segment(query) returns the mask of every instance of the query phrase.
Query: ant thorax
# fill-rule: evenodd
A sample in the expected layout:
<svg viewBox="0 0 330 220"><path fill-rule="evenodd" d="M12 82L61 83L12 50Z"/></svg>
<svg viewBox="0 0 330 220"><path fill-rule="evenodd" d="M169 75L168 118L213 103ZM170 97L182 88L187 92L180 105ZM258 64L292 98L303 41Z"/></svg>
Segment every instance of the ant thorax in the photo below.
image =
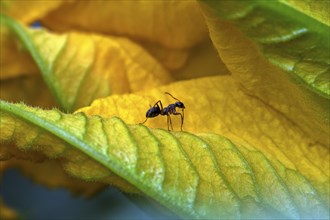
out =
<svg viewBox="0 0 330 220"><path fill-rule="evenodd" d="M176 112L176 105L174 104L169 104L168 106L163 109L163 114L166 115L172 114Z"/></svg>

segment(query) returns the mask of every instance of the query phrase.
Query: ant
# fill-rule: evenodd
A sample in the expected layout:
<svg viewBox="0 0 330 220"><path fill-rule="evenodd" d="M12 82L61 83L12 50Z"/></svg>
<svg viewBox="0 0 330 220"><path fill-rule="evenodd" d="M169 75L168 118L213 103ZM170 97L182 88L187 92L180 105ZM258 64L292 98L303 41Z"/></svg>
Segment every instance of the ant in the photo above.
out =
<svg viewBox="0 0 330 220"><path fill-rule="evenodd" d="M144 124L147 120L148 118L152 118L158 116L158 115L167 116L167 122L168 130L170 130L169 127L169 122L171 126L172 131L173 129L171 118L170 116L171 114L176 115L180 115L181 117L181 130L182 132L182 128L184 119L184 111L185 107L183 103L168 92L165 92L165 94L169 95L174 99L178 101L173 104L169 104L167 107L163 108L162 102L160 100L155 103L153 107L150 106L150 108L146 113L146 120L139 124ZM182 109L182 114L176 111L176 108L178 108Z"/></svg>

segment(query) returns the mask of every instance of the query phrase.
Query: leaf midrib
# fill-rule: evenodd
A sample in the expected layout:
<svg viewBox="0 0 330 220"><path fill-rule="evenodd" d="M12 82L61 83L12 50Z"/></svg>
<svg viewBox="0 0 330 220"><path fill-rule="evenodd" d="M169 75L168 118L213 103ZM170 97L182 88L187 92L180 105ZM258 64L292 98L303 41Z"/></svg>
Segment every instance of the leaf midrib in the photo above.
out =
<svg viewBox="0 0 330 220"><path fill-rule="evenodd" d="M176 210L179 215L186 216L197 217L197 213L193 210L193 206L189 208L177 205L173 199L167 197L165 193L161 191L154 188L150 187L143 182L139 177L133 178L131 174L111 160L110 160L105 156L97 151L93 151L92 147L73 134L62 129L46 119L40 117L35 115L31 112L21 109L15 105L6 102L0 99L0 109L8 113L16 116L25 121L45 130L50 133L63 140L70 145L81 151L112 171L117 175L122 177L139 189L148 195L157 200L161 203L169 207L173 210ZM123 122L122 124L126 127L128 132L130 133L129 129ZM77 113L80 115L87 116L83 113ZM116 118L121 121L121 119L115 116L112 118ZM56 112L61 115L63 113ZM134 144L136 144L133 139Z"/></svg>

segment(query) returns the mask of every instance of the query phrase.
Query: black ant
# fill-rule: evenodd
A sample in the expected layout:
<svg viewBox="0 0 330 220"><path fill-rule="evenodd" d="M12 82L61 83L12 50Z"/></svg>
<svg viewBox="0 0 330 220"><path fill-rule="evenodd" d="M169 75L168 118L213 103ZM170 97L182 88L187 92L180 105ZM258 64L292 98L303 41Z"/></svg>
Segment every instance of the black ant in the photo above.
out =
<svg viewBox="0 0 330 220"><path fill-rule="evenodd" d="M185 107L183 103L168 92L165 92L165 94L169 95L174 99L178 101L173 104L169 104L167 107L163 108L162 102L160 100L155 103L153 107L150 106L150 108L146 113L146 120L140 124L144 124L147 120L148 118L152 118L158 116L158 115L167 116L167 121L168 131L169 129L169 122L171 126L172 131L173 129L171 118L170 116L171 114L176 115L180 115L181 117L181 130L182 132L182 128L184 119L184 111ZM178 108L182 109L182 114L176 111L176 108Z"/></svg>

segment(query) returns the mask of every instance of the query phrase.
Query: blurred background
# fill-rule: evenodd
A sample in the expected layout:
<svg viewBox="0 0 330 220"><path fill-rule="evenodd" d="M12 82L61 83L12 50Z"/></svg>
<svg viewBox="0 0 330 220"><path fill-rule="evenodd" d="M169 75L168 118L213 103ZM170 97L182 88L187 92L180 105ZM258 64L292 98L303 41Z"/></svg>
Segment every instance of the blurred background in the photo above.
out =
<svg viewBox="0 0 330 220"><path fill-rule="evenodd" d="M45 220L52 219L173 219L177 217L155 204L155 202L139 196L127 195L112 187L108 187L90 198L84 198L80 196L73 196L70 191L63 189L49 189L38 184L33 183L30 179L24 176L16 169L12 168L5 171L0 184L0 195L7 206L16 210L19 215L19 219L41 219Z"/></svg>

